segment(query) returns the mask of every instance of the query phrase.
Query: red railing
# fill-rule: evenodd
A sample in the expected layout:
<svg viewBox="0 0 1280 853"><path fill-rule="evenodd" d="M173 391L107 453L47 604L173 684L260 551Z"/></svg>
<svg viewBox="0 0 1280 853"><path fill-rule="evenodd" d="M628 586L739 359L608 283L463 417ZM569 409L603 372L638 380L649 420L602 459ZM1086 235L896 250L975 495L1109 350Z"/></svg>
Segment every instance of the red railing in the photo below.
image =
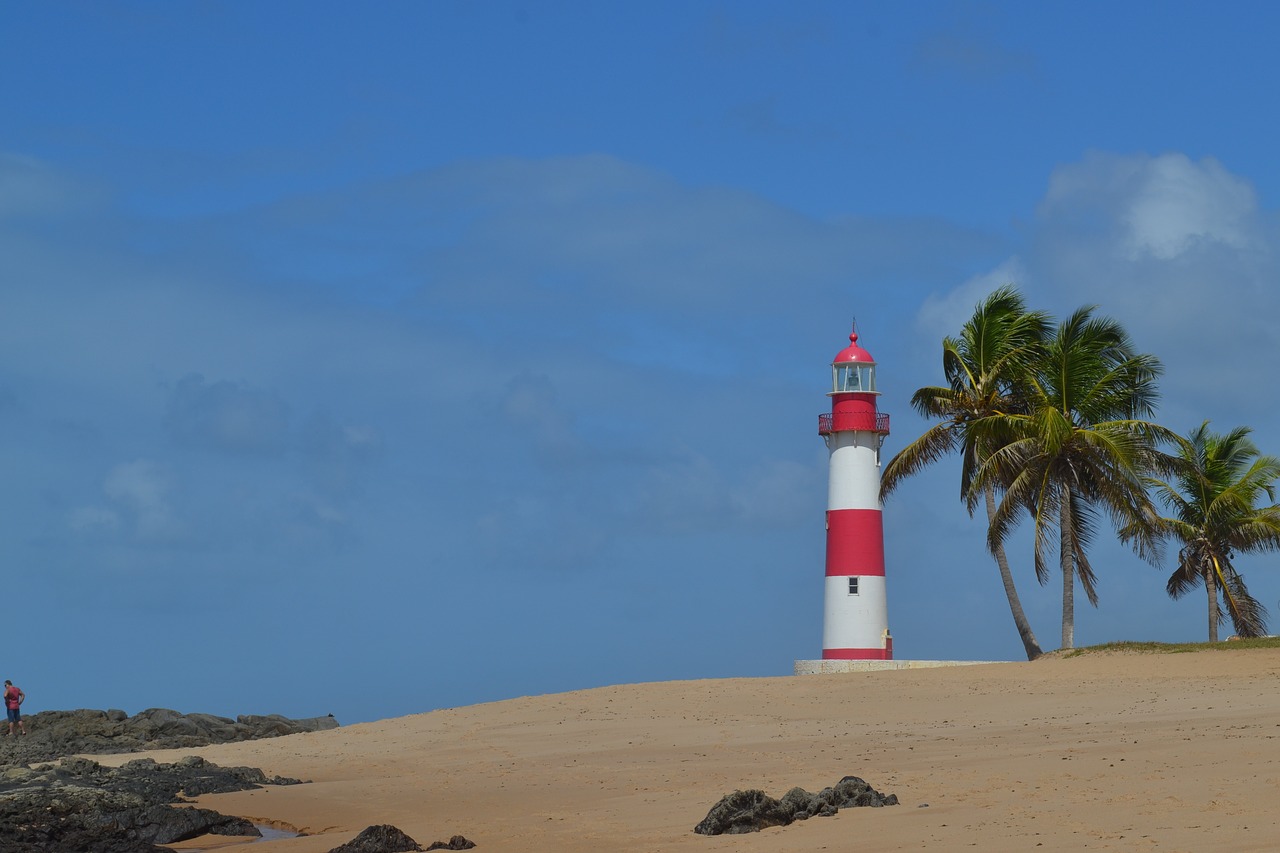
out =
<svg viewBox="0 0 1280 853"><path fill-rule="evenodd" d="M827 435L833 432L858 430L876 432L882 435L888 435L890 431L889 426L889 415L885 413L875 413L861 412L835 414L829 413L819 414L818 435Z"/></svg>

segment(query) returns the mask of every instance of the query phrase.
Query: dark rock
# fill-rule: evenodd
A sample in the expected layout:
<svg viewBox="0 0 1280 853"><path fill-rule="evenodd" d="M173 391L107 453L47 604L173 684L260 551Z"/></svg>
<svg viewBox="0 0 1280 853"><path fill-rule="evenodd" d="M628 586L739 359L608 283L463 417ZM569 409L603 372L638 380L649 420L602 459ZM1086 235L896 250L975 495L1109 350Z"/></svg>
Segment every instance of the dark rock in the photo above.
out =
<svg viewBox="0 0 1280 853"><path fill-rule="evenodd" d="M108 829L122 832L129 837L155 844L170 844L209 834L232 836L261 837L261 832L249 822L240 818L223 815L213 810L165 805L155 805L150 807L119 812L86 815L84 822L85 829Z"/></svg>
<svg viewBox="0 0 1280 853"><path fill-rule="evenodd" d="M793 821L806 819L814 815L812 809L814 805L814 796L804 789L799 787L794 787L785 794L780 802L786 810L790 812Z"/></svg>
<svg viewBox="0 0 1280 853"><path fill-rule="evenodd" d="M793 821L792 813L779 801L767 795L761 790L740 790L724 797L709 811L707 815L693 830L697 833L706 835L737 834L757 831L767 827L788 825Z"/></svg>
<svg viewBox="0 0 1280 853"><path fill-rule="evenodd" d="M150 759L140 759L112 769L80 756L30 768L8 767L0 776L0 849L8 853L163 853L159 846L208 834L261 836L249 822L206 809L178 807L184 794L246 790L273 783L296 784L298 780L269 780L256 768L216 766L195 755L172 764L160 764Z"/></svg>
<svg viewBox="0 0 1280 853"><path fill-rule="evenodd" d="M814 795L799 787L792 788L779 801L758 790L737 791L722 798L694 829L695 833L710 835L747 833L773 826L785 826L797 820L803 820L813 816L828 816L836 814L840 808L865 806L874 807L899 804L896 795L882 795L859 777L846 776L835 785Z"/></svg>
<svg viewBox="0 0 1280 853"><path fill-rule="evenodd" d="M467 850L476 847L475 843L467 839L461 835L453 835L448 842L444 842L438 841L434 842L426 848L427 851L436 850Z"/></svg>
<svg viewBox="0 0 1280 853"><path fill-rule="evenodd" d="M321 731L336 728L340 725L331 714L326 716L297 719L288 718L278 715L240 715L236 722L258 733L257 737L279 736L304 732Z"/></svg>
<svg viewBox="0 0 1280 853"><path fill-rule="evenodd" d="M876 791L864 780L855 776L845 776L832 790L832 802L837 808L860 807L879 807L898 804L898 798L894 794L884 795Z"/></svg>
<svg viewBox="0 0 1280 853"><path fill-rule="evenodd" d="M393 825L378 825L368 827L356 836L352 841L332 849L329 853L408 853L408 851L422 851L421 846L415 841Z"/></svg>
<svg viewBox="0 0 1280 853"><path fill-rule="evenodd" d="M40 712L24 718L30 735L0 738L0 852L15 853L168 853L160 845L208 834L260 837L259 831L246 821L204 809L177 806L201 794L247 790L270 784L299 784L298 779L270 778L253 767L218 767L195 755L167 765L145 758L111 769L86 758L61 756L127 752L149 749L191 747L330 729L339 725L331 716L292 721L281 716L228 718L153 708L131 717L119 709Z"/></svg>
<svg viewBox="0 0 1280 853"><path fill-rule="evenodd" d="M339 727L333 716L293 720L277 715L258 716L244 715L234 720L207 714L181 714L170 709L152 708L130 717L120 710L99 711L95 710L47 711L25 716L29 736L0 737L0 764L28 764L33 762L54 760L64 755L117 753L156 749L185 748L318 731Z"/></svg>

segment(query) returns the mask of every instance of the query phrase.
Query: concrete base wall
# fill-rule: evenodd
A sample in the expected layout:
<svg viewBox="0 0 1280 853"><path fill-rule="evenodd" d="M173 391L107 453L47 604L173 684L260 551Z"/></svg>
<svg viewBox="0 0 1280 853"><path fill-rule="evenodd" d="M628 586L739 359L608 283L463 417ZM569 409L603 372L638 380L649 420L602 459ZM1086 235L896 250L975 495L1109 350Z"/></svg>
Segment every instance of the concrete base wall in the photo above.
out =
<svg viewBox="0 0 1280 853"><path fill-rule="evenodd" d="M1006 663L1002 661L940 661L918 660L797 660L794 664L794 675L801 675L899 670Z"/></svg>

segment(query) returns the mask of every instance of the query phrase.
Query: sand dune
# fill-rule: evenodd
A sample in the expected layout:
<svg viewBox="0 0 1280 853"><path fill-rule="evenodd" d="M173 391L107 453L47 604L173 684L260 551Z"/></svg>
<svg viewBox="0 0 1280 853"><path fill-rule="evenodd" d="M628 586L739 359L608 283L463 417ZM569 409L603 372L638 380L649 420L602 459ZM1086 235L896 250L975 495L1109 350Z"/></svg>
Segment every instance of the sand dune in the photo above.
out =
<svg viewBox="0 0 1280 853"><path fill-rule="evenodd" d="M300 828L310 837L220 848L261 853L318 853L343 843L369 824L393 823L425 845L461 833L479 844L478 852L727 851L1051 850L1268 851L1280 849L1280 650L1262 649L1170 654L1104 654L959 668L854 674L640 684L511 700L272 740L151 754L162 760L195 751L218 763L256 765L267 772L313 780L309 785L204 797L204 806ZM882 792L898 794L902 806L854 810L744 836L702 837L690 831L714 802L736 788L759 788L778 797L794 785L816 791L852 773Z"/></svg>

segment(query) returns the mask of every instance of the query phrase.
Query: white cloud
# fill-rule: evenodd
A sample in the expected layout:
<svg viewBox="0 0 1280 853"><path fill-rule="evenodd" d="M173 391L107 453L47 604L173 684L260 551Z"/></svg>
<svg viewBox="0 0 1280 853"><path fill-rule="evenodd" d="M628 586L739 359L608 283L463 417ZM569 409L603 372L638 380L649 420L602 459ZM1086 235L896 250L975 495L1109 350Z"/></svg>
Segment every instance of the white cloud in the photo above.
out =
<svg viewBox="0 0 1280 853"><path fill-rule="evenodd" d="M1205 159L1197 165L1181 154L1162 156L1150 162L1123 218L1128 230L1126 244L1132 259L1146 252L1160 259L1171 259L1181 254L1199 240L1217 241L1233 248L1242 248L1250 242L1248 220L1257 213L1255 193L1248 183L1228 173L1215 159Z"/></svg>
<svg viewBox="0 0 1280 853"><path fill-rule="evenodd" d="M1026 282L1026 272L1020 260L1014 256L989 272L974 276L952 290L941 294L935 293L926 298L917 315L917 325L926 338L940 338L957 334L962 324L972 316L975 307L987 295L999 287L1011 284L1020 287Z"/></svg>
<svg viewBox="0 0 1280 853"><path fill-rule="evenodd" d="M242 453L276 453L282 450L287 439L289 420L288 407L280 397L273 393L226 381L207 383L203 376L193 374L183 378L177 383L169 402L167 424L174 437L184 444Z"/></svg>
<svg viewBox="0 0 1280 853"><path fill-rule="evenodd" d="M143 540L166 540L181 535L182 527L175 518L169 499L170 481L167 472L156 462L144 459L117 465L108 474L102 487L107 497L132 513L137 536Z"/></svg>
<svg viewBox="0 0 1280 853"><path fill-rule="evenodd" d="M471 555L476 525L510 534L541 567L590 566L607 548L650 547L653 535L794 526L823 486L804 482L808 464L779 459L744 470L736 447L755 455L790 420L774 411L733 432L739 440L705 442L705 433L754 394L771 397L799 357L808 383L814 327L835 331L816 345L816 379L821 388L823 360L840 347L847 320L830 325L833 311L910 312L900 305L938 269L989 251L993 241L948 223L861 217L811 218L743 190L683 185L666 174L606 156L465 163L217 218L138 223L128 212L59 231L57 241L23 239L23 261L0 251L0 272L20 280L42 276L0 320L0 358L15 367L33 436L41 419L84 419L96 438L77 442L80 470L110 470L101 507L69 476L63 496L83 534L108 532L149 559L157 542L180 546L188 560L242 548L240 566L258 565L298 547L324 549L382 530L379 547L404 546L389 520L403 513L434 528L438 550ZM156 254L130 252L116 233L138 235ZM509 562L509 547L499 535L490 562ZM801 451L812 446L811 414L806 403ZM109 247L90 264L80 242Z"/></svg>
<svg viewBox="0 0 1280 853"><path fill-rule="evenodd" d="M1126 156L1095 152L1055 170L1028 232L1027 249L988 273L974 277L947 294L930 299L921 312L921 322L938 334L954 334L978 297L1011 277L1021 282L1030 307L1048 310L1060 317L1082 305L1093 304L1125 325L1140 350L1156 355L1165 364L1160 417L1175 429L1186 429L1208 417L1225 428L1240 422L1260 426L1259 444L1280 446L1280 423L1269 427L1270 406L1259 406L1256 389L1270 387L1280 335L1273 318L1280 312L1280 264L1269 248L1279 236L1274 215L1261 209L1253 185L1212 158L1194 161L1182 154Z"/></svg>
<svg viewBox="0 0 1280 853"><path fill-rule="evenodd" d="M1173 153L1152 157L1093 153L1078 163L1058 167L1051 176L1049 189L1038 213L1047 222L1092 223L1107 232L1127 260L1141 260L1145 255L1161 260L1174 259L1202 242L1217 243L1236 249L1244 248L1256 240L1252 219L1257 216L1257 198L1250 183L1228 172L1216 159L1205 158L1195 163L1184 154Z"/></svg>
<svg viewBox="0 0 1280 853"><path fill-rule="evenodd" d="M339 425L325 414L315 414L300 428L299 441L307 471L313 483L329 500L347 501L359 493L369 465L382 455L384 439L378 430L370 426ZM316 517L330 521L335 520L319 512Z"/></svg>
<svg viewBox="0 0 1280 853"><path fill-rule="evenodd" d="M69 513L68 523L73 532L84 535L117 530L120 524L119 513L103 507L85 506L76 508Z"/></svg>
<svg viewBox="0 0 1280 853"><path fill-rule="evenodd" d="M538 448L543 452L559 458L566 458L580 449L580 442L573 430L572 416L559 404L556 387L549 377L524 372L507 380L504 386L501 405L503 416L515 426L530 430Z"/></svg>

